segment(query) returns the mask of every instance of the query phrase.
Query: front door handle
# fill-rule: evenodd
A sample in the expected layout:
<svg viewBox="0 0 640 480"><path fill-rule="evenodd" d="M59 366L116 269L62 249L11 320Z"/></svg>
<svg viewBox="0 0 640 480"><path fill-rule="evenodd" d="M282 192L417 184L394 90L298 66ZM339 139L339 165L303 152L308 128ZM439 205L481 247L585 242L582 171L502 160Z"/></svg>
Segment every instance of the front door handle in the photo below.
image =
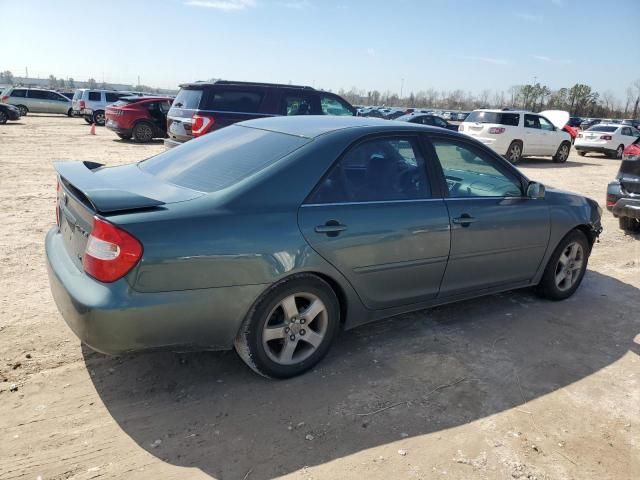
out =
<svg viewBox="0 0 640 480"><path fill-rule="evenodd" d="M455 218L452 219L453 223L458 224L464 227L467 227L478 220L470 215L465 213L460 215L462 216Z"/></svg>
<svg viewBox="0 0 640 480"><path fill-rule="evenodd" d="M325 234L330 237L335 237L341 232L346 230L347 226L339 223L340 222L333 220L329 220L323 225L319 225L314 228L315 232Z"/></svg>

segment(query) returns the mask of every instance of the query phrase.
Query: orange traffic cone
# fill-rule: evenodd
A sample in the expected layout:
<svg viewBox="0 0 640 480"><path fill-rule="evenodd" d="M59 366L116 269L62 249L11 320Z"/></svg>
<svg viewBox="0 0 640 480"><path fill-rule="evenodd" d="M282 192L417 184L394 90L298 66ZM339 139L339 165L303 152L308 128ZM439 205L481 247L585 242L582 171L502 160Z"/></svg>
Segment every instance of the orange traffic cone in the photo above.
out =
<svg viewBox="0 0 640 480"><path fill-rule="evenodd" d="M91 124L90 135L96 135L96 134L95 130L96 126L95 122Z"/></svg>

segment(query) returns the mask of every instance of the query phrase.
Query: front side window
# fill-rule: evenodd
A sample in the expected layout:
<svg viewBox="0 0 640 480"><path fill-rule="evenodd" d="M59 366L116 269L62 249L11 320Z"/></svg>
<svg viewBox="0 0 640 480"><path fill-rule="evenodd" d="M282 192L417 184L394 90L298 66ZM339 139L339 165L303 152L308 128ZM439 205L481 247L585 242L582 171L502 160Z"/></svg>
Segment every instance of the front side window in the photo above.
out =
<svg viewBox="0 0 640 480"><path fill-rule="evenodd" d="M350 108L346 104L335 97L331 95L323 94L320 99L321 105L322 114L326 115L345 116L353 116L354 114Z"/></svg>
<svg viewBox="0 0 640 480"><path fill-rule="evenodd" d="M28 97L31 98L36 99L40 99L45 100L43 99L48 99L48 93L50 92L39 90L29 90Z"/></svg>
<svg viewBox="0 0 640 480"><path fill-rule="evenodd" d="M433 117L433 123L435 126L443 128L447 128L447 122L442 119L438 117Z"/></svg>
<svg viewBox="0 0 640 480"><path fill-rule="evenodd" d="M48 91L48 99L51 100L56 101L67 102L68 100L67 98L62 95L55 92L50 91L49 93Z"/></svg>
<svg viewBox="0 0 640 480"><path fill-rule="evenodd" d="M526 128L530 128L541 129L540 119L541 118L535 115L527 115L529 114L525 115L524 126Z"/></svg>
<svg viewBox="0 0 640 480"><path fill-rule="evenodd" d="M555 127L549 121L542 117L538 117L539 122L540 124L540 128L543 130L550 131L554 131Z"/></svg>
<svg viewBox="0 0 640 480"><path fill-rule="evenodd" d="M507 197L522 196L521 186L516 178L496 166L496 162L488 155L464 143L453 140L442 140L438 139L433 141L434 147L443 171L449 193L449 197L453 198L476 197Z"/></svg>
<svg viewBox="0 0 640 480"><path fill-rule="evenodd" d="M332 203L411 200L430 198L431 194L427 180L425 162L420 152L416 138L388 137L364 141L352 148L336 162L327 175L321 182L311 196L308 203L324 204Z"/></svg>
<svg viewBox="0 0 640 480"><path fill-rule="evenodd" d="M89 92L88 96L88 100L91 101L101 101L101 92L95 92L91 91L93 92Z"/></svg>
<svg viewBox="0 0 640 480"><path fill-rule="evenodd" d="M263 96L262 92L228 90L218 91L212 90L206 98L203 109L214 111L222 111L246 113L254 113L259 111Z"/></svg>

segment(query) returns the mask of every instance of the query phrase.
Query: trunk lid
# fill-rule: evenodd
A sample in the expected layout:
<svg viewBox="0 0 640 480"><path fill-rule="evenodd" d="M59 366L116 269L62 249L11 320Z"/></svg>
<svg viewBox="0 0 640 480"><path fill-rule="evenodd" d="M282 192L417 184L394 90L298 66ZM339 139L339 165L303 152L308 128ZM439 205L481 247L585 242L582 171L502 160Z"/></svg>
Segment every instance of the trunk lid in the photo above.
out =
<svg viewBox="0 0 640 480"><path fill-rule="evenodd" d="M144 172L135 164L107 168L100 164L92 162L54 162L54 167L58 173L57 196L56 206L59 227L68 253L78 268L82 271L82 260L88 239L93 227L93 219L95 215L107 216L111 214L160 208L164 205L191 200L200 197L203 193L159 181L153 176Z"/></svg>
<svg viewBox="0 0 640 480"><path fill-rule="evenodd" d="M546 111L540 112L540 115L544 117L550 121L555 127L561 130L569 121L570 115L567 111L553 110L548 110Z"/></svg>

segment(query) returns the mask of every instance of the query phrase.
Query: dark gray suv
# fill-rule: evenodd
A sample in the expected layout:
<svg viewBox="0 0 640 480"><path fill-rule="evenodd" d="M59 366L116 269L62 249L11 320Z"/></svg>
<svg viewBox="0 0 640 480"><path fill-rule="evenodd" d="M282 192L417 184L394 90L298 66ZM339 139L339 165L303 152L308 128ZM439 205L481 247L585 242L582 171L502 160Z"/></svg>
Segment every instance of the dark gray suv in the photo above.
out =
<svg viewBox="0 0 640 480"><path fill-rule="evenodd" d="M356 109L338 95L304 86L248 82L226 81L218 81L183 84L169 111L167 121L167 131L168 137L164 142L166 147L173 147L194 138L226 126L242 121L258 118L274 116L309 115L357 116Z"/></svg>

